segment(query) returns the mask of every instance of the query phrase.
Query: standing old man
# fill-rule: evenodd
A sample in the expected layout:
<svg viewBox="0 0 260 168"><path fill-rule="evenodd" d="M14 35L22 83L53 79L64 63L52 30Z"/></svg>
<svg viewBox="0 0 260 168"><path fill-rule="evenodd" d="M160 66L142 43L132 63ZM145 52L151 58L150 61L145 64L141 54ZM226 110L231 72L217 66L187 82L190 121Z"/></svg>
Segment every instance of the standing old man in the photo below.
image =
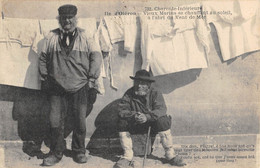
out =
<svg viewBox="0 0 260 168"><path fill-rule="evenodd" d="M86 163L87 161L85 145L86 127L86 116L88 96L89 89L94 87L95 80L100 76L101 55L99 45L91 38L87 38L83 29L77 27L77 20L76 16L77 12L77 7L73 5L64 5L58 8L59 17L58 18L60 27L51 31L45 39L43 50L41 53L39 65L40 74L42 82L42 90L46 91L51 105L50 114L51 136L51 140L50 155L43 160L43 166L51 166L57 163L61 160L64 151L66 147L64 137L64 121L68 110L73 113L74 123L72 141L73 160L78 163Z"/></svg>
<svg viewBox="0 0 260 168"><path fill-rule="evenodd" d="M154 81L150 75L146 70L141 70L136 72L135 77L130 76L130 78L134 80L134 86L126 91L119 105L119 121L118 126L120 142L122 147L124 151L124 155L120 158L114 166L116 168L135 167L132 163L133 157L132 140L129 134L136 132L147 132L149 126L151 126L153 133L158 133L161 139L161 143L165 150L165 156L168 161L171 165L178 166L182 166L186 165L180 157L175 155L172 142L172 137L170 129L171 127L171 117L166 115L166 107L164 99L161 93L151 86Z"/></svg>

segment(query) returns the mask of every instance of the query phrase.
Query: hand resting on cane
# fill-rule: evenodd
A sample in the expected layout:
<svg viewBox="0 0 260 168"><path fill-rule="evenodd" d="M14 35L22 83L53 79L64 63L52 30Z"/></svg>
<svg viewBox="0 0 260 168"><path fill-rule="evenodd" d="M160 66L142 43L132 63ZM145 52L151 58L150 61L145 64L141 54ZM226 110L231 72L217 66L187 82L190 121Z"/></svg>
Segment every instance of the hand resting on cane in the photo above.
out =
<svg viewBox="0 0 260 168"><path fill-rule="evenodd" d="M140 112L137 112L135 115L135 120L138 124L142 124L146 122L147 122L147 118L145 114Z"/></svg>

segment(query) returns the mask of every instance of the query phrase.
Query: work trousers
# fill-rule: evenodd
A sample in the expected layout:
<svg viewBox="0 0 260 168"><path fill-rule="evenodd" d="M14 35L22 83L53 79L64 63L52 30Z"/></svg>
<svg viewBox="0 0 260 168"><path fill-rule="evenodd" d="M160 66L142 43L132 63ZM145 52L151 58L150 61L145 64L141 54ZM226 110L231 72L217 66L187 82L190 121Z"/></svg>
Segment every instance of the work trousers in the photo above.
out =
<svg viewBox="0 0 260 168"><path fill-rule="evenodd" d="M87 100L88 102L88 93L89 89L87 84L75 93L71 93L67 92L61 87L53 82L49 82L48 87L44 90L47 92L50 103L50 115L51 137L51 145L50 150L58 157L62 157L64 151L66 147L64 137L67 136L64 129L65 127L65 122L68 117L73 118L73 123L71 123L73 126L72 145L72 151L76 153L81 153L85 154L86 150L85 147L86 125L86 114L88 105Z"/></svg>

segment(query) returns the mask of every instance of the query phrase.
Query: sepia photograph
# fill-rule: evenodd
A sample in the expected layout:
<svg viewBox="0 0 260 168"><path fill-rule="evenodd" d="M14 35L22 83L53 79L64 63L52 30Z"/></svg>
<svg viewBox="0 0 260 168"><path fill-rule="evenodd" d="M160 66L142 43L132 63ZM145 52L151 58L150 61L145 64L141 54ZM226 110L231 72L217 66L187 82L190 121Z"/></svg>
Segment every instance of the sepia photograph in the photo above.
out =
<svg viewBox="0 0 260 168"><path fill-rule="evenodd" d="M38 168L42 167L65 168L165 168L174 167L197 168L260 168L260 10L260 0L102 0L0 0L1 17L0 22L0 168Z"/></svg>

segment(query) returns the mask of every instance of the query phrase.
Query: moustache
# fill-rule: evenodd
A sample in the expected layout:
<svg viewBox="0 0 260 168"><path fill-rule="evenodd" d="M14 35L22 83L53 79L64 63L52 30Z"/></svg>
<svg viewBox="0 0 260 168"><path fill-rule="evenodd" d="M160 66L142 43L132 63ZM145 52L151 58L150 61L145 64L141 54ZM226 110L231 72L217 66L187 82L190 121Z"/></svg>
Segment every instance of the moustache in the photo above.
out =
<svg viewBox="0 0 260 168"><path fill-rule="evenodd" d="M137 90L136 92L135 90L135 94L138 95L143 96L147 94L149 90L149 87L147 86L139 86Z"/></svg>
<svg viewBox="0 0 260 168"><path fill-rule="evenodd" d="M65 25L70 24L71 24L73 23L69 21L65 21L64 23Z"/></svg>

